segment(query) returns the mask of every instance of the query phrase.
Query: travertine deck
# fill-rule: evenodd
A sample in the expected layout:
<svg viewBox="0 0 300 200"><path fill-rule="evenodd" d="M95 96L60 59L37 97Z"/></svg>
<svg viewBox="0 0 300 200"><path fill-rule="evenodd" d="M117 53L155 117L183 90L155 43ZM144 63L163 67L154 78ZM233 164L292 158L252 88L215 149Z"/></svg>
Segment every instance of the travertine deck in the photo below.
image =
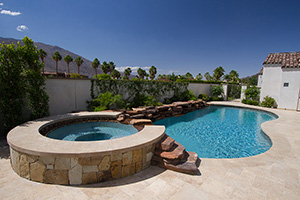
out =
<svg viewBox="0 0 300 200"><path fill-rule="evenodd" d="M139 173L124 179L81 187L63 186L43 184L29 181L20 177L12 170L8 159L6 158L5 153L1 153L0 167L0 189L1 199L101 199L212 199L299 199L300 195L300 112L271 109L265 109L276 113L280 119L264 123L262 127L265 132L271 137L273 144L272 148L265 153L250 158L230 159L202 159L199 169L202 174L201 176L193 176L162 169L155 167L151 167ZM235 102L221 102L230 105L243 105Z"/></svg>

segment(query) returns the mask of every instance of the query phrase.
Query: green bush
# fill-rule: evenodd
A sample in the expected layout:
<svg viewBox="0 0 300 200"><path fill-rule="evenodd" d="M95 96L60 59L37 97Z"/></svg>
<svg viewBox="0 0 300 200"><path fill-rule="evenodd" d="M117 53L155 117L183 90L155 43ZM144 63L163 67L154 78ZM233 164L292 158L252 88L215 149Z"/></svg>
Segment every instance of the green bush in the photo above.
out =
<svg viewBox="0 0 300 200"><path fill-rule="evenodd" d="M272 107L276 107L276 102L274 98L267 96L265 97L264 98L264 99L261 104L262 107L266 107L271 108Z"/></svg>
<svg viewBox="0 0 300 200"><path fill-rule="evenodd" d="M108 74L98 74L97 77L98 80L111 80L111 76ZM97 76L93 76L94 80L96 77Z"/></svg>
<svg viewBox="0 0 300 200"><path fill-rule="evenodd" d="M198 98L203 100L206 101L210 101L210 98L207 94L203 93L204 94L199 94Z"/></svg>
<svg viewBox="0 0 300 200"><path fill-rule="evenodd" d="M193 100L197 100L197 98L193 93L191 90L186 90L186 91L179 93L175 93L169 100L170 102L183 101Z"/></svg>
<svg viewBox="0 0 300 200"><path fill-rule="evenodd" d="M110 92L105 92L107 93L99 94L98 97L90 102L89 103L88 110L101 111L106 110L112 108L122 108L124 104L124 102L121 95L114 95Z"/></svg>
<svg viewBox="0 0 300 200"><path fill-rule="evenodd" d="M258 88L255 86L248 86L246 90L245 91L246 99L254 100L258 101L259 96L260 92L259 88Z"/></svg>
<svg viewBox="0 0 300 200"><path fill-rule="evenodd" d="M218 85L216 86L212 86L211 89L213 96L216 97L224 96L224 90L222 86L223 85Z"/></svg>
<svg viewBox="0 0 300 200"><path fill-rule="evenodd" d="M127 103L126 104L125 108L127 109L135 107L144 106L158 106L163 104L159 102L154 97L149 95L150 96L148 96L144 94L139 94L141 95L136 95L133 99L133 100Z"/></svg>
<svg viewBox="0 0 300 200"><path fill-rule="evenodd" d="M224 98L222 97L217 97L213 96L211 99L211 101L224 101Z"/></svg>
<svg viewBox="0 0 300 200"><path fill-rule="evenodd" d="M248 99L244 99L243 98L242 103L250 105L255 105L255 106L259 105L259 101L255 100Z"/></svg>
<svg viewBox="0 0 300 200"><path fill-rule="evenodd" d="M74 78L81 79L83 77L81 75L76 73L72 73L71 75L70 73L70 78Z"/></svg>

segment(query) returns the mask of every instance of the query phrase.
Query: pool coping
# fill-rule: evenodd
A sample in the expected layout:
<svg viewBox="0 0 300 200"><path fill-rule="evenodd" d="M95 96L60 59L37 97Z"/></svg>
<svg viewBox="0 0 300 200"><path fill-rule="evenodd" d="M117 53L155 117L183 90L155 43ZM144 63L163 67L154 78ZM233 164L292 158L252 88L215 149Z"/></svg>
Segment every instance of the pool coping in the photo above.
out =
<svg viewBox="0 0 300 200"><path fill-rule="evenodd" d="M81 113L75 113L55 116L27 122L12 129L7 136L7 141L11 148L24 153L37 156L54 156L68 157L72 156L81 157L99 155L101 154L106 155L113 151L121 151L125 152L138 147L141 148L146 146L149 144L159 140L163 135L165 130L165 126L150 125L146 125L143 130L129 136L110 140L86 142L80 141L65 141L53 139L44 136L39 133L40 128L58 121L68 120L85 117L99 117L115 119L121 112L83 112Z"/></svg>

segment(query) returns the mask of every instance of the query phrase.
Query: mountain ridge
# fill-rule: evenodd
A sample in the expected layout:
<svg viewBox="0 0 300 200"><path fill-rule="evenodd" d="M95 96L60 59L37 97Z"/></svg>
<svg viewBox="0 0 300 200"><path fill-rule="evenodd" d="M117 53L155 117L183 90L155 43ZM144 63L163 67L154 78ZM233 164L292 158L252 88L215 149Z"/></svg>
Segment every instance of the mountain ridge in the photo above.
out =
<svg viewBox="0 0 300 200"><path fill-rule="evenodd" d="M75 62L76 57L80 56L83 60L84 61L82 65L80 67L80 73L81 75L85 75L91 77L95 75L95 70L91 67L92 61L89 60L79 55L72 52L61 47L55 45L51 45L40 42L34 42L34 44L37 48L38 49L42 49L47 53L47 57L44 59L45 63L45 72L56 72L56 62L52 59L52 55L57 51L61 54L62 58L62 60L58 62L58 72L63 72L61 73L67 72L67 64L64 60L65 55L70 55L73 59L73 60L70 64L70 73L77 73L77 66ZM0 37L0 43L4 42L6 44L10 44L12 43L17 44L17 42L21 42L21 46L23 44L22 40L11 38L6 38ZM101 74L102 72L99 65L97 70L98 74Z"/></svg>

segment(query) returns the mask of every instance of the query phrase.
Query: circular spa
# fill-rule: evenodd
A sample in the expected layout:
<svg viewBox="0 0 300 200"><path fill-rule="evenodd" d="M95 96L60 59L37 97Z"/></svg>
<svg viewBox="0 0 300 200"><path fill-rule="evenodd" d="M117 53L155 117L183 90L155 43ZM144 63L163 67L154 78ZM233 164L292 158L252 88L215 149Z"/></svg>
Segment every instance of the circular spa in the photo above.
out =
<svg viewBox="0 0 300 200"><path fill-rule="evenodd" d="M140 132L132 126L113 122L120 113L116 112L88 112L84 113L80 113L57 116L31 121L16 127L9 132L7 139L10 149L11 164L14 171L20 176L30 180L45 183L68 185L80 185L94 183L126 177L143 170L149 166L151 161L155 145L163 136L165 130L164 126L147 125ZM65 130L71 128L71 132L67 135ZM91 129L84 130L87 123ZM75 134L74 130L78 131Z"/></svg>

